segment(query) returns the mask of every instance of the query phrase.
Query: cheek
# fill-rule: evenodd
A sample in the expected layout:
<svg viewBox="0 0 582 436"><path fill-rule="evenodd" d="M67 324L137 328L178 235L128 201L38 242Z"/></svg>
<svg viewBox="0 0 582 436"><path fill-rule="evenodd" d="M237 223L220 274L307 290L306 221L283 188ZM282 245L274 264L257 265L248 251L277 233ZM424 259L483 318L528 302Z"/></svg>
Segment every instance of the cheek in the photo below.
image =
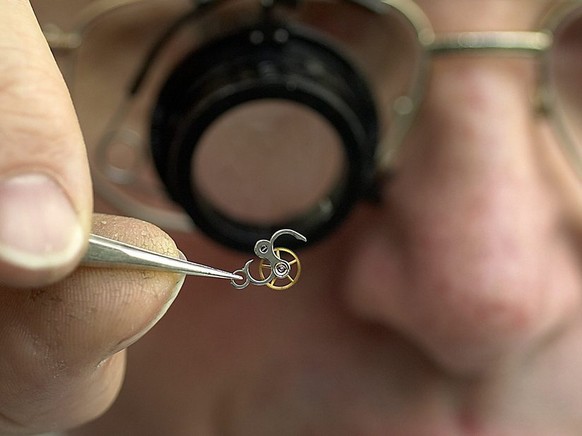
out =
<svg viewBox="0 0 582 436"><path fill-rule="evenodd" d="M578 246L582 245L582 185L580 176L576 174L575 163L568 157L561 140L556 133L556 129L547 122L542 122L540 129L540 136L542 140L537 148L539 165L544 169L544 174L555 198L562 211L563 221L567 229L571 230L574 237L570 239L572 243Z"/></svg>

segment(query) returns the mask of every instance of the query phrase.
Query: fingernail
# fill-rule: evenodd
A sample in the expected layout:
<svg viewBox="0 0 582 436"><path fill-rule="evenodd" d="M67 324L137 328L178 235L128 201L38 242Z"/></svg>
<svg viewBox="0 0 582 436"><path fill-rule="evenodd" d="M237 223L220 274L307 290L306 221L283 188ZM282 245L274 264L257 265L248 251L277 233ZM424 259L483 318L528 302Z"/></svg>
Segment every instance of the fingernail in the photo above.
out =
<svg viewBox="0 0 582 436"><path fill-rule="evenodd" d="M52 178L40 173L18 175L0 181L0 259L11 264L31 270L35 270L58 267L67 263L77 254L83 244L83 229L69 199L62 189Z"/></svg>

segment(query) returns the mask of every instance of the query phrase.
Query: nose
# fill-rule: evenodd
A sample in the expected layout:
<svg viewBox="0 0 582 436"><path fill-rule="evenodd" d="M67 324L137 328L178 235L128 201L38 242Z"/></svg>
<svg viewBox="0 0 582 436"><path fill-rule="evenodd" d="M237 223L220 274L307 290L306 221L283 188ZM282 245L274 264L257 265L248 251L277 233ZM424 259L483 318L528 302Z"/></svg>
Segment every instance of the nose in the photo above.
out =
<svg viewBox="0 0 582 436"><path fill-rule="evenodd" d="M544 149L557 146L543 132L543 123L533 115L529 99L534 81L532 61L460 57L436 59L421 111L403 146L394 178L383 186L381 210L365 216L366 223L358 225L361 235L355 250L346 292L350 306L358 316L398 331L416 344L437 363L454 372L482 371L518 353L525 353L554 330L577 304L580 278L576 266L577 261L568 227L563 225L563 206L555 195L544 156Z"/></svg>

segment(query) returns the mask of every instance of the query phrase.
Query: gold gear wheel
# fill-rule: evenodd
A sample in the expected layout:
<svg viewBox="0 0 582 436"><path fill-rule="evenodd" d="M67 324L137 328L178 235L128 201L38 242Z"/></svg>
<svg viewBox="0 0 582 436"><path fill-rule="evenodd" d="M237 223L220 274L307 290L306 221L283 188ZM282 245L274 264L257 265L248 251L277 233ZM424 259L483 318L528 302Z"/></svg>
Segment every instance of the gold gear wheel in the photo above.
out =
<svg viewBox="0 0 582 436"><path fill-rule="evenodd" d="M297 255L292 251L286 248L281 247L277 247L273 249L276 256L288 262L290 267L289 273L283 278L274 277L266 286L271 289L279 291L288 289L295 285L299 278L301 273L301 264ZM261 259L259 266L259 273L262 280L263 280L271 274L271 265L266 259Z"/></svg>

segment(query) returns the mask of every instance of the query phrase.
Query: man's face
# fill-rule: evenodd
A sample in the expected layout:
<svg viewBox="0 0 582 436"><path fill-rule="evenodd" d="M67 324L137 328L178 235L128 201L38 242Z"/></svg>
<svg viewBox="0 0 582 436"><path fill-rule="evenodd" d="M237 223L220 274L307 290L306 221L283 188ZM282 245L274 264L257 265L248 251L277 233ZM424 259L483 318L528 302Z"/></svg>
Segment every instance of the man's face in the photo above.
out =
<svg viewBox="0 0 582 436"><path fill-rule="evenodd" d="M414 124L404 140L396 176L382 185L380 205L360 205L336 234L300 254L304 270L300 284L283 294L253 288L240 293L219 282L191 278L170 312L148 336L130 349L126 382L118 400L108 414L79 432L104 434L124 429L126 434L438 434L578 434L582 420L582 334L580 322L580 261L581 189L546 118L535 114L536 62L529 58L457 54L434 59L423 103ZM539 17L555 2L523 0L427 0L418 2L438 32L534 29ZM107 85L119 71L137 62L142 40L133 33L141 22L135 18L125 24L130 31L103 43L101 80L90 85L99 88L103 99L80 115L89 145L103 124L108 102ZM383 44L366 14L343 14L341 26L328 15L316 18L323 28L337 26L372 65ZM175 235L179 246L191 260L235 270L249 257L223 250L198 233ZM50 5L33 1L40 19L70 10L70 2L62 0ZM173 10L142 18L149 23L171 19Z"/></svg>

